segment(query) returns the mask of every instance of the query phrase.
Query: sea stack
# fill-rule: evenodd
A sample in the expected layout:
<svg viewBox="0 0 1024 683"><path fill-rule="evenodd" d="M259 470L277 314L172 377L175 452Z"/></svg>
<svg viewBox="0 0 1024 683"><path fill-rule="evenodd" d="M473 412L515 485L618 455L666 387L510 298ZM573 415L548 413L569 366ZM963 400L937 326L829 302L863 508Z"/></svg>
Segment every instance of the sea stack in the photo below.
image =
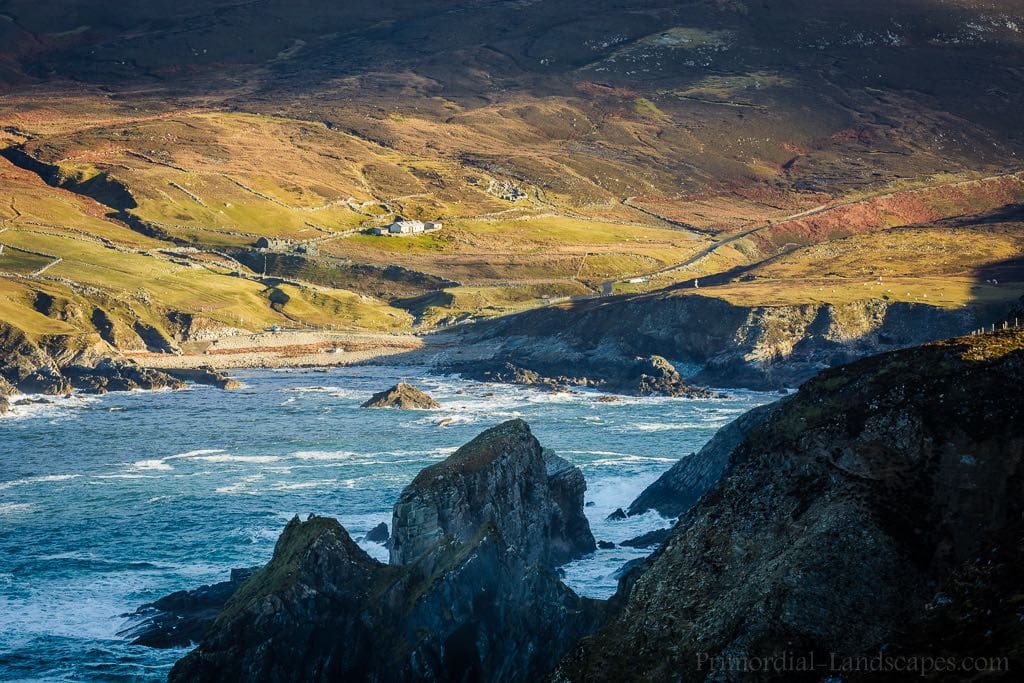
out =
<svg viewBox="0 0 1024 683"><path fill-rule="evenodd" d="M577 468L549 453L548 458L524 421L514 419L485 432L444 461L424 470L403 494L394 512L392 564L378 563L361 550L336 520L313 516L288 522L269 564L238 588L197 649L176 664L168 679L173 683L231 680L305 681L310 680L481 680L532 681L544 678L577 640L594 632L607 617L604 603L580 597L562 583L552 564L583 552L594 543L582 511L582 476Z"/></svg>
<svg viewBox="0 0 1024 683"><path fill-rule="evenodd" d="M493 523L507 543L517 548L527 563L554 566L594 551L595 542L583 512L583 492L586 486L579 469L551 453L546 460L544 450L523 420L516 419L506 422L484 432L443 461L423 470L403 492L395 506L390 553L391 564L404 564L415 560L442 538L449 537L464 543L478 534L482 524Z"/></svg>
<svg viewBox="0 0 1024 683"><path fill-rule="evenodd" d="M400 382L389 389L375 394L361 405L366 408L390 408L427 410L441 408L440 404L424 392L414 386L404 382Z"/></svg>

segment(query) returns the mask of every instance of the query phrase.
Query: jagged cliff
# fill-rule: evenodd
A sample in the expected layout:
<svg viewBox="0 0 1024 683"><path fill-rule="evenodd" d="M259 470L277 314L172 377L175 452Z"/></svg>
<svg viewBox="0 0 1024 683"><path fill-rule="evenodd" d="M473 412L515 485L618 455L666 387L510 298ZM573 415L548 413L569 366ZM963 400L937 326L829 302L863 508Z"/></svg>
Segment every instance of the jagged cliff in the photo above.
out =
<svg viewBox="0 0 1024 683"><path fill-rule="evenodd" d="M623 610L594 636L583 640L560 666L556 681L695 680L710 676L714 658L772 657L781 652L817 653L821 662L837 655L875 654L888 642L909 649L927 642L943 643L939 656L987 649L989 654L1020 654L1024 631L1003 608L990 624L969 606L970 595L993 602L977 572L990 570L1003 577L995 588L1005 601L1020 592L1018 583L1006 579L1020 554L1004 552L1024 513L1024 331L964 338L877 356L819 374L747 436L732 452L728 474L683 516L643 573L624 582L616 599ZM714 680L771 679L772 673L719 670ZM820 680L822 673L787 671L774 676L781 680ZM961 633L955 643L935 625L953 622ZM929 609L936 602L953 608L944 618ZM949 585L962 586L958 599L942 598ZM931 624L929 631L907 634L907 624ZM1000 566L978 561L991 554L1002 557Z"/></svg>
<svg viewBox="0 0 1024 683"><path fill-rule="evenodd" d="M864 356L963 334L1006 313L979 307L948 309L930 305L867 299L839 305L819 304L744 306L713 297L665 290L651 294L615 297L544 308L481 324L467 333L465 342L494 347L486 353L491 360L446 364L447 369L472 377L493 379L495 368L511 366L550 377L585 378L596 384L604 383L611 389L639 382L643 372L638 361L656 355L699 368L688 382L713 386L764 389L795 386L823 370Z"/></svg>
<svg viewBox="0 0 1024 683"><path fill-rule="evenodd" d="M403 493L394 515L393 564L383 565L365 554L336 520L324 518L293 519L280 537L270 563L239 587L199 646L172 669L170 681L270 680L285 681L537 680L551 670L574 642L599 627L606 615L601 602L580 598L562 584L550 564L564 546L567 531L585 520L582 513L582 474L554 455L545 456L525 423L517 419L486 431L447 460L424 471ZM588 527L574 531L593 542Z"/></svg>

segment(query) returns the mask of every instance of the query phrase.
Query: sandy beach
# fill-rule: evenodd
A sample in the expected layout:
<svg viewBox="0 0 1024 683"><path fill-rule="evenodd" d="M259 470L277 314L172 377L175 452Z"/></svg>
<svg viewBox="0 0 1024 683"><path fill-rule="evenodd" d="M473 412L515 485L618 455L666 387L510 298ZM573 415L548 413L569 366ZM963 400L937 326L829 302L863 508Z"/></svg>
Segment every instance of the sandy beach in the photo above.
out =
<svg viewBox="0 0 1024 683"><path fill-rule="evenodd" d="M322 331L292 331L288 331L227 335L210 340L183 343L180 354L145 352L125 353L126 357L146 367L161 369L182 369L210 366L220 369L328 366L348 365L421 351L440 351L444 342L411 335L400 335L326 332Z"/></svg>

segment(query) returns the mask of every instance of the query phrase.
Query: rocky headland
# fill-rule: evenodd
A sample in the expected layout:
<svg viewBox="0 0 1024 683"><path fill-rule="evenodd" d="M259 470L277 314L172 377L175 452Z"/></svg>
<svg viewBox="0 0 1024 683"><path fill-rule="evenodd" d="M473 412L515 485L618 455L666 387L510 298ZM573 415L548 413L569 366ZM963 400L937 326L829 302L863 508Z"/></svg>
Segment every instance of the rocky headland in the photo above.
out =
<svg viewBox="0 0 1024 683"><path fill-rule="evenodd" d="M57 338L37 343L19 329L0 322L0 391L0 412L4 405L17 405L17 394L40 394L50 396L64 396L75 390L93 394L140 389L175 389L184 387L183 382L163 372L142 367L132 361L112 358L96 347L68 343L67 339Z"/></svg>
<svg viewBox="0 0 1024 683"><path fill-rule="evenodd" d="M623 607L595 636L583 639L555 672L556 681L691 680L820 680L822 672L710 670L715 661L816 653L821 663L835 656L877 655L880 651L953 656L960 654L1019 655L1024 638L1018 606L983 607L1014 598L1020 586L1007 578L1020 563L1019 541L1024 497L1024 331L964 338L876 356L819 375L769 415L732 450L724 478L684 513L660 550L625 577L613 602Z"/></svg>
<svg viewBox="0 0 1024 683"><path fill-rule="evenodd" d="M739 305L719 298L671 288L647 294L606 297L545 307L464 328L457 342L464 359L446 356L438 361L444 370L475 379L525 384L594 386L615 393L701 396L703 386L765 390L797 386L824 369L848 363L861 357L959 335L1007 317L1006 307L989 309L977 306L953 309L926 304L867 299L843 304Z"/></svg>
<svg viewBox="0 0 1024 683"><path fill-rule="evenodd" d="M497 382L529 386L556 391L563 391L570 387L587 387L620 394L640 396L650 396L655 395L692 398L704 398L721 397L721 393L685 381L673 364L663 357L656 355L623 359L603 371L584 374L563 368L568 374L546 376L535 370L519 366L505 359L500 353L496 358L482 362L450 363L441 366L442 371L459 373L465 378L488 382Z"/></svg>

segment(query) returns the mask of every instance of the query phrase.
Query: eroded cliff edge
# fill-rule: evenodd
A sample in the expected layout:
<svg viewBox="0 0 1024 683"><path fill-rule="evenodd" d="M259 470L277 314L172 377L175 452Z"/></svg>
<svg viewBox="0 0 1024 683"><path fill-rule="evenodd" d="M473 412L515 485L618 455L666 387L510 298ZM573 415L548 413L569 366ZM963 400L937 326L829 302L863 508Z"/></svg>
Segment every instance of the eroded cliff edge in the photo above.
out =
<svg viewBox="0 0 1024 683"><path fill-rule="evenodd" d="M843 304L814 304L743 306L718 298L671 289L648 294L611 297L542 308L468 327L459 342L467 361L445 356L437 361L446 369L474 379L543 383L544 379L560 378L566 383L584 383L626 393L646 393L640 389L652 357L666 357L684 374L680 393L693 384L720 387L738 387L763 390L797 386L823 369L847 363L862 357L960 335L1007 316L1007 310L980 306L952 309L919 303L889 302L879 299L866 299Z"/></svg>

